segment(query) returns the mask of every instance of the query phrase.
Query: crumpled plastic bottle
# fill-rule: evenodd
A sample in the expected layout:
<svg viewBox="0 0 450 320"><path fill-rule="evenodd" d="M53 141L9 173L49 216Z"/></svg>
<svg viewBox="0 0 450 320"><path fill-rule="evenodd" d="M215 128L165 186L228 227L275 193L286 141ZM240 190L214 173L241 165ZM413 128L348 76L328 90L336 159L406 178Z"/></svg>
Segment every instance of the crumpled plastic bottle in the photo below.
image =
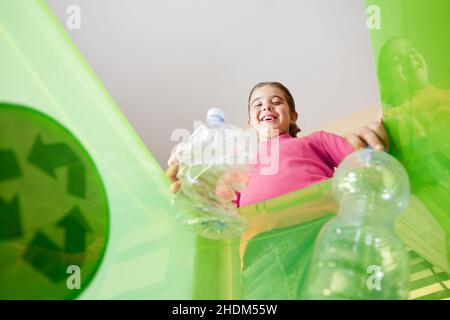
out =
<svg viewBox="0 0 450 320"><path fill-rule="evenodd" d="M351 154L345 158L336 171L333 183L333 190L340 204L338 216L324 226L318 238L314 249L302 299L407 299L409 276L409 257L405 247L394 231L395 220L407 206L409 200L410 188L408 176L404 168L395 158L384 152L365 149Z"/></svg>
<svg viewBox="0 0 450 320"><path fill-rule="evenodd" d="M176 194L174 202L178 209L177 221L183 225L191 227L201 236L212 239L229 239L239 235L248 228L246 220L238 214L236 204L232 202L236 197L236 191L240 191L246 187L250 172L250 167L248 163L248 142L242 129L225 123L225 115L221 109L213 108L208 111L205 122L196 129L187 142L176 146L172 155L180 165L177 177L182 183L180 190Z"/></svg>

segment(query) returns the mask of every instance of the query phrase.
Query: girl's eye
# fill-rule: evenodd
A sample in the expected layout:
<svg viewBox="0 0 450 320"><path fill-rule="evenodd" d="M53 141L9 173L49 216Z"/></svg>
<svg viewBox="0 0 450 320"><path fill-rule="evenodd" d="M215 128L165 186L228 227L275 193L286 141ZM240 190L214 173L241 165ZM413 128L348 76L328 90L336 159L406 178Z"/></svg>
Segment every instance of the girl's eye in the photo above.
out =
<svg viewBox="0 0 450 320"><path fill-rule="evenodd" d="M272 103L276 105L278 105L282 103L281 101L273 101Z"/></svg>
<svg viewBox="0 0 450 320"><path fill-rule="evenodd" d="M258 108L263 104L255 104L257 105L253 105L253 108Z"/></svg>

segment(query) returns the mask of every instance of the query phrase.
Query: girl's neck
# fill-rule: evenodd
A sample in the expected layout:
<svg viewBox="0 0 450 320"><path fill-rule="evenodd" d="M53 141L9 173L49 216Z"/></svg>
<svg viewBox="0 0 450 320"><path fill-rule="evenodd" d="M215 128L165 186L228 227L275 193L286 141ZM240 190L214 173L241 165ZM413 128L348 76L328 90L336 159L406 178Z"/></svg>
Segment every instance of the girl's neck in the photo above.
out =
<svg viewBox="0 0 450 320"><path fill-rule="evenodd" d="M269 141L277 139L283 139L292 137L288 134L290 133L284 133L282 134L281 134L273 136L260 136L259 138L261 142Z"/></svg>

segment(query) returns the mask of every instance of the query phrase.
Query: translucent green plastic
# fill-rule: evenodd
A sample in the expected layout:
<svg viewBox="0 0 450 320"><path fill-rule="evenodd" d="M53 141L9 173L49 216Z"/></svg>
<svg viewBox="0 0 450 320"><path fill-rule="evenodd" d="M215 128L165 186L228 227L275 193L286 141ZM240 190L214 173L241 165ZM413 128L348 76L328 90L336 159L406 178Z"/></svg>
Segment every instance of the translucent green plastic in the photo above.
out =
<svg viewBox="0 0 450 320"><path fill-rule="evenodd" d="M46 299L74 296L84 299L138 298L155 299L173 298L188 299L193 297L194 262L195 257L196 239L192 234L176 229L171 219L172 212L171 197L168 191L168 183L161 168L138 137L107 92L97 79L64 30L43 1L15 0L0 1L0 100L4 103L12 103L34 109L46 115L66 128L83 145L95 164L105 186L109 209L109 236L103 258L98 260L99 267L90 284L84 282L82 265L81 267L81 289L67 289L65 294L42 290L38 282L24 290L22 297ZM9 283L0 285L1 297L8 297L8 291L23 288L21 281L29 280L11 274ZM0 182L0 197L6 197L8 185ZM29 279L41 276L35 269L29 267ZM37 222L44 229L54 223L42 219ZM55 229L55 243L60 247L64 239L58 239ZM49 206L50 197L44 197L39 200ZM27 131L22 128L16 135L26 135ZM0 241L0 246L12 245L7 241ZM64 178L64 172L57 171L58 177ZM19 259L14 263L23 264L23 259ZM32 190L17 190L24 193ZM9 197L1 200L9 201Z"/></svg>
<svg viewBox="0 0 450 320"><path fill-rule="evenodd" d="M383 109L384 124L391 140L391 153L404 165L408 172L414 197L412 207L416 210L411 210L398 221L397 227L399 235L403 238L406 244L438 267L450 272L449 258L450 248L450 213L448 209L450 205L450 94L450 43L448 35L450 28L450 2L435 0L425 2L418 0L398 1L366 0L368 8L378 7L381 15L380 29L372 28L371 33L373 50L377 71Z"/></svg>

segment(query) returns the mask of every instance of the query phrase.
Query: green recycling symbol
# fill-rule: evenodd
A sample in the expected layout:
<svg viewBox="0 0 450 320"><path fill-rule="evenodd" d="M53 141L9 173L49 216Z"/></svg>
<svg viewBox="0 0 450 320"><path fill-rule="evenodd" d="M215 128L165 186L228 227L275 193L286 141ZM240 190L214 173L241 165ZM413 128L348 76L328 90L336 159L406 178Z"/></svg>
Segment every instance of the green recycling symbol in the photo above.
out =
<svg viewBox="0 0 450 320"><path fill-rule="evenodd" d="M0 299L69 299L78 296L93 278L100 265L106 248L109 225L108 203L104 186L96 166L85 149L71 133L55 120L31 108L10 104L0 103ZM79 285L74 287L68 285L71 267L77 266L79 273Z"/></svg>

